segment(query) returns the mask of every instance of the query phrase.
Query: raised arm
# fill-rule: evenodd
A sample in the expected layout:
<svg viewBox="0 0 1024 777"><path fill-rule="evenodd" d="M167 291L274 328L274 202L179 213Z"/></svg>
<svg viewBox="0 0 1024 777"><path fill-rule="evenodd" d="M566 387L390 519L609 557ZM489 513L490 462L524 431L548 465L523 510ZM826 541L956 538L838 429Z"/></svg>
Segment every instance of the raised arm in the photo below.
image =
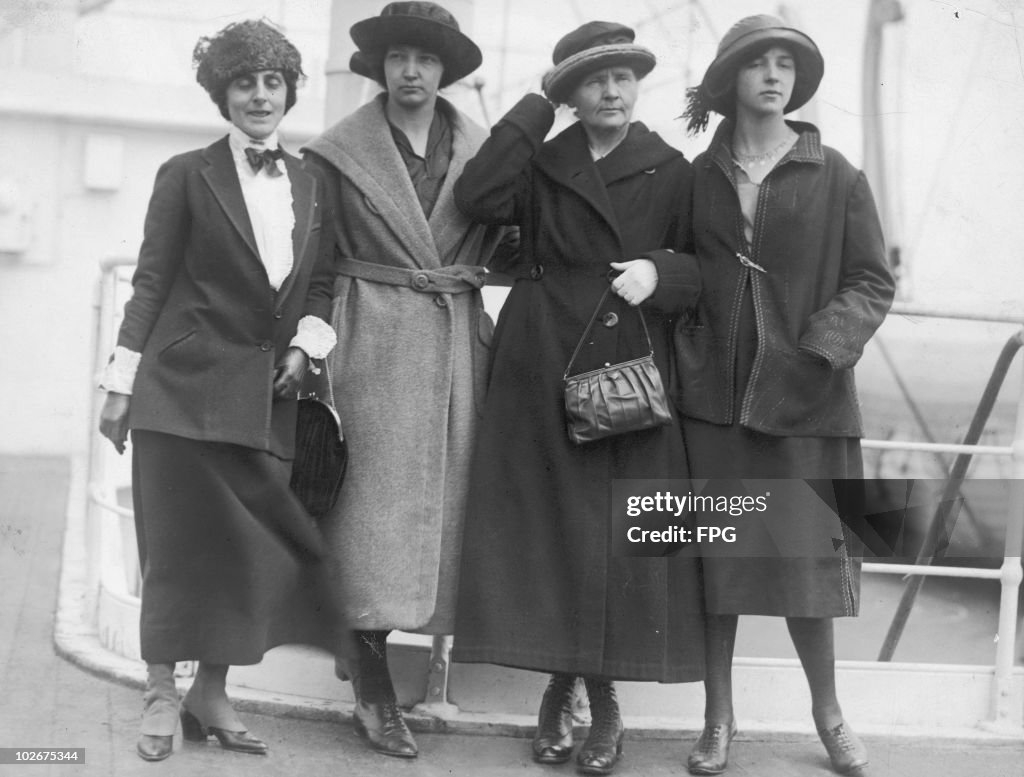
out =
<svg viewBox="0 0 1024 777"><path fill-rule="evenodd" d="M530 161L538 151L554 121L554 107L539 94L528 94L519 101L495 126L475 157L467 163L454 187L455 200L458 207L466 216L480 223L514 225L522 222L530 185Z"/></svg>

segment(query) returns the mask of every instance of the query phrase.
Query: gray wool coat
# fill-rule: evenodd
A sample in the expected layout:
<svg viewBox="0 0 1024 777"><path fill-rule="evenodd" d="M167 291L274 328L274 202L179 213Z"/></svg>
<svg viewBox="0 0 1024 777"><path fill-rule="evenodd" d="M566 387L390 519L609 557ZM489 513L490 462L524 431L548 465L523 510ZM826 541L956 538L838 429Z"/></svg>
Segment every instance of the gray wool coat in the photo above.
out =
<svg viewBox="0 0 1024 777"><path fill-rule="evenodd" d="M504 234L502 228L476 225L457 211L451 190L466 161L472 158L487 134L440 98L437 109L446 111L452 123L452 157L446 180L428 221L388 127L382 96L354 112L307 145L308 157L322 168L328 181L326 222L333 221L337 241L336 276L332 321L339 340L329 360L335 401L349 445L348 471L338 503L323 525L345 616L353 630L397 629L435 634L452 632L467 485L479 406L483 397L492 323L484 311L479 289L484 277L483 267Z"/></svg>

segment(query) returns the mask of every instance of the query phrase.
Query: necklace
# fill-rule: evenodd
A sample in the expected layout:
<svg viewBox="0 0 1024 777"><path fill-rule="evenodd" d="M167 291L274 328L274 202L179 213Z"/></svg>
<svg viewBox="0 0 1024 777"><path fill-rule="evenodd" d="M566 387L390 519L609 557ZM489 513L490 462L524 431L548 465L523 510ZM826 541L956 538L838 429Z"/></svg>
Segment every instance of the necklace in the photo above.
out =
<svg viewBox="0 0 1024 777"><path fill-rule="evenodd" d="M746 167L750 166L757 167L763 166L769 162L773 161L781 151L791 143L791 136L787 136L777 145L771 149L763 152L752 154L746 154L738 152L734 147L732 150L732 155L735 162L741 167Z"/></svg>

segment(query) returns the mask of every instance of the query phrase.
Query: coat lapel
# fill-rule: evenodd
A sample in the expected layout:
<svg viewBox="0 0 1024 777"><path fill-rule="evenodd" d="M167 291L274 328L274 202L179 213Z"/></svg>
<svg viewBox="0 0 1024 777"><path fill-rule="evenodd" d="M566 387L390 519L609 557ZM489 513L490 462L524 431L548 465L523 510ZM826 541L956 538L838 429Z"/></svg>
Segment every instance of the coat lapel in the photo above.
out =
<svg viewBox="0 0 1024 777"><path fill-rule="evenodd" d="M305 147L330 162L359 189L371 209L378 214L405 249L415 267L440 267L440 259L428 224L404 163L392 137L384 111L384 102L379 98L363 106Z"/></svg>
<svg viewBox="0 0 1024 777"><path fill-rule="evenodd" d="M543 146L536 158L536 166L556 182L572 190L594 208L611 228L617 241L621 244L621 234L605 185L589 153L587 140L582 126L577 122Z"/></svg>
<svg viewBox="0 0 1024 777"><path fill-rule="evenodd" d="M439 255L443 264L459 263L459 248L465 239L468 231L468 219L460 213L455 204L453 189L466 163L473 157L486 136L481 129L469 124L455 110L438 99L438 110L447 110L452 129L452 154L445 180L428 222Z"/></svg>
<svg viewBox="0 0 1024 777"><path fill-rule="evenodd" d="M232 157L227 136L203 150L203 156L209 164L202 171L203 176L228 219L249 248L254 259L259 260L259 255L252 227L243 197L234 161Z"/></svg>
<svg viewBox="0 0 1024 777"><path fill-rule="evenodd" d="M293 247L293 267L277 293L276 300L280 305L294 285L300 263L306 260L306 251L316 215L316 178L306 171L299 160L286 152L283 157L291 187L295 225L292 233Z"/></svg>

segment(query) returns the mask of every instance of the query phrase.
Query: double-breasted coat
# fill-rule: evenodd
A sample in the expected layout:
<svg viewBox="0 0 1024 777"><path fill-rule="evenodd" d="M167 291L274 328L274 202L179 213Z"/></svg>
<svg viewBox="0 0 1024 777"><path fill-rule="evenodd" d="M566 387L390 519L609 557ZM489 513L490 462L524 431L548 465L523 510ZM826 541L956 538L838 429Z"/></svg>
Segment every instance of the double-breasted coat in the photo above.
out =
<svg viewBox="0 0 1024 777"><path fill-rule="evenodd" d="M694 302L700 285L693 257L672 252L689 247L692 171L682 155L640 124L633 124L619 147L595 164L582 125L574 124L547 143L542 142L554 119L553 109L540 95L528 95L495 126L489 139L455 186L459 208L478 221L521 226L520 261L503 269L517 279L505 303L496 328L487 397L475 457L465 538L454 659L626 679L676 681L700 679L703 667L699 577L693 560L618 557L612 553L610 493L613 479L687 477L686 456L678 424L613 437L577 446L568 440L563 404L563 372L608 283L609 262L647 257L656 263L659 278L656 293L642 305L657 365L666 383L670 377L669 338L671 320ZM648 348L638 311L610 294L572 372L643 356Z"/></svg>
<svg viewBox="0 0 1024 777"><path fill-rule="evenodd" d="M476 224L456 210L452 192L454 184L486 133L439 97L436 110L445 111L452 130L452 155L445 180L429 218L424 213L388 123L382 94L308 144L306 150L328 180L328 206L338 248L333 318L339 341L330 360L337 408L349 445L349 465L338 503L323 525L348 625L357 630L398 629L438 634L451 633L472 444L483 390L492 323L482 306L484 265L506 230Z"/></svg>
<svg viewBox="0 0 1024 777"><path fill-rule="evenodd" d="M142 655L150 663L192 659L231 664L257 663L269 646L307 637L292 630L301 620L288 599L314 608L305 567L297 560L321 553L321 540L311 520L287 487L295 438L296 401L273 399L274 367L291 342L302 316L328 317L331 291L330 246L321 242L320 180L292 155L282 156L291 188L294 220L292 270L275 292L260 257L227 136L208 147L173 157L159 169L146 217L143 241L117 344L141 355L132 388L129 421L133 437L133 497L143 576L142 609ZM326 639L316 627L307 633L310 639Z"/></svg>

